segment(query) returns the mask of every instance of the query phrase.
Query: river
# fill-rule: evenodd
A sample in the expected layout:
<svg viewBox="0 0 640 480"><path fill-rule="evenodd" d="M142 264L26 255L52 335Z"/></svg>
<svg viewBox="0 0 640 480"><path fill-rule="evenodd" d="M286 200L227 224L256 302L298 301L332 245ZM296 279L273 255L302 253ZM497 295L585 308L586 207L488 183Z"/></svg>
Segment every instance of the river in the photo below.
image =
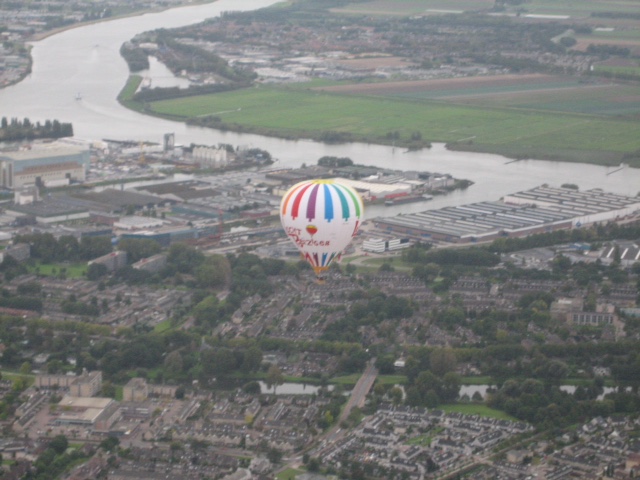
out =
<svg viewBox="0 0 640 480"><path fill-rule="evenodd" d="M458 178L471 179L475 184L466 190L435 198L431 201L391 207L375 207L369 215L407 213L453 205L498 199L504 195L547 183L553 186L569 183L577 184L581 189L599 188L608 191L635 196L640 189L640 169L626 169L607 175L617 169L590 165L532 160L512 162L502 156L448 151L443 144L435 144L431 149L412 152L390 147L358 143L330 145L305 140L291 141L261 136L215 131L146 116L127 110L117 103L116 98L128 76L127 64L119 55L120 45L139 33L161 27L170 28L193 24L226 11L253 10L274 4L278 0L219 0L215 3L179 8L75 28L52 36L33 44L33 71L23 82L0 91L0 116L28 118L33 122L53 119L72 123L77 138L92 140L107 138L112 139L161 142L164 133L175 132L177 143L186 144L195 143L211 145L222 143L263 148L278 159L278 165L295 167L303 163L314 164L318 158L327 155L352 158L356 163L401 169L449 173Z"/></svg>

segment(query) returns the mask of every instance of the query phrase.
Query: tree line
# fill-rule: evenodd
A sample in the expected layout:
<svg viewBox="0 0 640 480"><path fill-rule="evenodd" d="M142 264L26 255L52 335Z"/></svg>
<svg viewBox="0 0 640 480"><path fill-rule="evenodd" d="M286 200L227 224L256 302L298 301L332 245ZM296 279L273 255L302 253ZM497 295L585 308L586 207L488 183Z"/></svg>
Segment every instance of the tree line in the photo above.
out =
<svg viewBox="0 0 640 480"><path fill-rule="evenodd" d="M62 123L57 120L46 120L43 125L39 122L33 123L27 117L22 120L15 118L7 119L7 117L3 117L0 121L0 141L15 141L41 139L53 139L73 136L73 128L71 123Z"/></svg>

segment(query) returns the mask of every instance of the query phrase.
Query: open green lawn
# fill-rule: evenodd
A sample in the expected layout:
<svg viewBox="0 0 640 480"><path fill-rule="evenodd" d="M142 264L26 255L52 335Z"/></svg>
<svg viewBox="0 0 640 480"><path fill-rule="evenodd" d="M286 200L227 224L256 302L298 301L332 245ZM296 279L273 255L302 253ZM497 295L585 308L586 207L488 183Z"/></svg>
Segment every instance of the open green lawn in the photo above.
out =
<svg viewBox="0 0 640 480"><path fill-rule="evenodd" d="M409 439L405 444L412 445L416 445L425 447L429 447L434 437L443 431L445 429L440 427L432 430L425 434Z"/></svg>
<svg viewBox="0 0 640 480"><path fill-rule="evenodd" d="M471 142L482 151L547 152L555 152L562 158L564 151L577 152L580 159L587 152L602 152L619 155L640 150L640 120L620 120L592 115L581 115L523 109L455 105L429 100L422 101L374 97L366 97L332 94L324 92L293 90L268 86L258 87L212 95L154 102L151 107L156 113L186 118L202 116L219 116L224 123L236 123L255 131L266 130L296 137L326 131L349 132L366 141L382 141L389 132L398 131L405 140L414 132L419 131L424 139L440 142Z"/></svg>
<svg viewBox="0 0 640 480"><path fill-rule="evenodd" d="M502 411L493 409L482 404L451 404L437 407L448 413L455 412L470 415L477 415L481 416L507 420L511 420L515 421L516 419Z"/></svg>
<svg viewBox="0 0 640 480"><path fill-rule="evenodd" d="M376 383L386 385L407 384L407 377L404 375L379 375L376 379Z"/></svg>
<svg viewBox="0 0 640 480"><path fill-rule="evenodd" d="M354 374L348 375L347 376L335 377L331 379L330 378L330 383L334 384L347 385L355 385L360 377L362 375L358 373Z"/></svg>
<svg viewBox="0 0 640 480"><path fill-rule="evenodd" d="M288 468L277 474L275 478L278 480L294 480L297 475L303 473L304 473L304 471L299 469L289 468Z"/></svg>
<svg viewBox="0 0 640 480"><path fill-rule="evenodd" d="M609 72L615 74L619 74L632 75L636 76L640 78L640 66L636 67L625 67L603 66L596 66L594 70L599 71ZM636 90L637 92L637 88L635 86Z"/></svg>
<svg viewBox="0 0 640 480"><path fill-rule="evenodd" d="M25 375L18 373L11 372L5 371L1 371L2 379L14 382L18 380L25 380L28 386L32 385L35 381L35 376L29 374Z"/></svg>
<svg viewBox="0 0 640 480"><path fill-rule="evenodd" d="M154 327L154 332L157 333L162 333L170 329L171 329L171 321L172 320L168 319L161 322Z"/></svg>
<svg viewBox="0 0 640 480"><path fill-rule="evenodd" d="M87 265L85 262L69 264L43 264L37 261L34 265L29 267L30 273L35 273L39 275L53 276L59 275L64 272L67 278L80 278L84 276L87 270Z"/></svg>

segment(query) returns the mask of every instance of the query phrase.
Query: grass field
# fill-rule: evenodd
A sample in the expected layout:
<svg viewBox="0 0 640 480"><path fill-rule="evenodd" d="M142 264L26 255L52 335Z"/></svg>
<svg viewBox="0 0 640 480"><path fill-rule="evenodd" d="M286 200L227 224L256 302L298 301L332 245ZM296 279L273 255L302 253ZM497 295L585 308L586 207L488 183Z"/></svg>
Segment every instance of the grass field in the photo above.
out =
<svg viewBox="0 0 640 480"><path fill-rule="evenodd" d="M343 13L364 13L374 15L394 15L403 16L430 13L442 13L471 12L490 9L494 4L494 0L375 0L363 3L354 3L341 8L335 9L332 11Z"/></svg>
<svg viewBox="0 0 640 480"><path fill-rule="evenodd" d="M579 1L563 0L530 0L522 5L528 14L551 15L567 15L571 17L590 17L592 12L636 12L638 8L637 0L583 0Z"/></svg>
<svg viewBox="0 0 640 480"><path fill-rule="evenodd" d="M297 475L300 474L304 473L304 471L299 469L289 468L287 468L281 472L276 475L276 480L294 480Z"/></svg>
<svg viewBox="0 0 640 480"><path fill-rule="evenodd" d="M172 327L170 318L157 324L154 328L154 333L162 333L169 330Z"/></svg>
<svg viewBox="0 0 640 480"><path fill-rule="evenodd" d="M433 438L443 431L444 431L444 428L440 427L432 430L425 434L409 439L405 444L412 445L416 445L426 447L430 446L431 442L432 442Z"/></svg>
<svg viewBox="0 0 640 480"><path fill-rule="evenodd" d="M35 382L35 375L25 375L18 373L10 372L6 371L2 371L2 379L8 381L15 382L19 380L25 380L27 386L32 386Z"/></svg>
<svg viewBox="0 0 640 480"><path fill-rule="evenodd" d="M40 275L51 276L60 275L63 271L67 278L80 278L84 276L87 269L86 263L62 264L42 264L38 262L29 268L30 273L36 273Z"/></svg>
<svg viewBox="0 0 640 480"><path fill-rule="evenodd" d="M451 97L450 100L460 104L493 107L513 108L521 110L542 111L572 113L603 116L613 116L636 115L640 114L640 91L637 87L628 85L599 84L588 87L580 87L559 89L537 90L523 90L511 92L487 93L483 95L475 95ZM603 69L615 68L613 67L599 67ZM640 68L636 72L640 77Z"/></svg>
<svg viewBox="0 0 640 480"><path fill-rule="evenodd" d="M341 8L333 10L336 12L381 15L406 15L485 11L491 9L495 3L490 0L375 0L367 3L353 3ZM636 12L638 7L637 0L582 0L578 1L562 0L528 0L527 2L508 7L507 12L511 13L521 9L525 9L525 14L544 15L558 15L569 16L573 18L589 18L592 12Z"/></svg>
<svg viewBox="0 0 640 480"><path fill-rule="evenodd" d="M599 71L609 72L614 74L618 74L633 75L640 78L640 67L626 67L604 66L596 66L594 70ZM636 89L637 91L637 86Z"/></svg>
<svg viewBox="0 0 640 480"><path fill-rule="evenodd" d="M485 106L456 105L430 100L412 100L331 94L326 92L295 90L266 86L259 87L217 94L157 102L152 104L152 109L159 114L183 117L218 116L223 122L239 124L251 131L264 131L299 137L324 131L350 132L362 141L383 142L389 132L398 131L405 140L415 131L430 141L450 143L465 142L481 147L480 151L512 151L532 158L571 159L570 151L576 159L585 157L584 152L597 152L597 158L611 156L611 164L619 163L621 155L640 149L640 121L612 119L600 116L540 111L535 109L496 108Z"/></svg>
<svg viewBox="0 0 640 480"><path fill-rule="evenodd" d="M496 410L481 404L452 404L438 407L442 410L448 413L455 412L470 415L476 415L493 418L507 420L518 421L515 418L499 410Z"/></svg>
<svg viewBox="0 0 640 480"><path fill-rule="evenodd" d="M330 378L330 383L334 384L345 385L355 385L357 382L361 375L361 374L357 373L356 374L346 375L348 376L335 377L331 379Z"/></svg>

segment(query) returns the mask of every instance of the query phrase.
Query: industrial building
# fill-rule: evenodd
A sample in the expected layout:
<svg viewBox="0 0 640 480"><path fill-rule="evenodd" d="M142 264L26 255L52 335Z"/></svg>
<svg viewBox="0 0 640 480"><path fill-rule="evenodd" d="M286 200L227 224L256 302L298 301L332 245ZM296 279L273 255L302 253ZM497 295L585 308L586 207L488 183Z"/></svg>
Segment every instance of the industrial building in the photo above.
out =
<svg viewBox="0 0 640 480"><path fill-rule="evenodd" d="M91 397L82 397L66 396L59 402L60 412L53 421L53 425L64 426L77 426L101 432L108 432L112 425L118 421L121 416L119 405L115 400L109 398Z"/></svg>
<svg viewBox="0 0 640 480"><path fill-rule="evenodd" d="M0 184L4 187L10 189L16 189L31 185L42 186L57 186L66 185L74 181L81 182L85 180L86 172L90 162L90 153L88 147L64 145L59 143L38 144L29 149L0 152Z"/></svg>
<svg viewBox="0 0 640 480"><path fill-rule="evenodd" d="M520 237L563 229L570 229L598 222L613 221L628 217L640 211L640 199L594 190L583 192L568 189L539 187L531 190L510 195L499 202L485 202L426 211L414 214L402 215L392 218L379 218L375 220L376 226L387 233L414 238L420 240L456 243L469 243L494 240L503 237Z"/></svg>
<svg viewBox="0 0 640 480"><path fill-rule="evenodd" d="M546 187L542 186L530 190L505 196L503 200L506 204L517 205L532 205L560 212L565 212L572 216L572 226L576 227L601 222L616 221L640 212L640 198L609 193L596 189L581 192L573 189Z"/></svg>
<svg viewBox="0 0 640 480"><path fill-rule="evenodd" d="M362 247L364 251L375 253L383 253L386 251L394 251L410 247L411 245L408 238L393 238L389 239L379 238L371 238L364 240Z"/></svg>
<svg viewBox="0 0 640 480"><path fill-rule="evenodd" d="M17 216L16 222L27 224L39 223L40 224L50 224L84 219L90 217L90 212L87 205L70 197L64 196L49 196L42 200L25 205L19 205L15 204L7 209L7 212ZM18 220L18 216L22 217L22 221Z"/></svg>

